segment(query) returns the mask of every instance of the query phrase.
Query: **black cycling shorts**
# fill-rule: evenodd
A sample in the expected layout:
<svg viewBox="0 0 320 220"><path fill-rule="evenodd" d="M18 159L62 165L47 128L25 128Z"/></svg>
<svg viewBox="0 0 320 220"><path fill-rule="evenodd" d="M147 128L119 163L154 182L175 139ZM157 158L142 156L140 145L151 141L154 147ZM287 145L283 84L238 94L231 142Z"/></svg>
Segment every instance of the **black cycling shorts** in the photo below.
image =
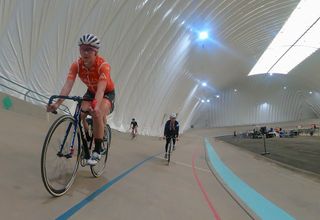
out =
<svg viewBox="0 0 320 220"><path fill-rule="evenodd" d="M115 93L114 89L113 91L105 93L104 94L104 98L109 100L111 104L111 108L109 114L111 114L113 112L114 108ZM87 90L83 97L85 99L93 99L95 98L95 94L91 92L88 90Z"/></svg>

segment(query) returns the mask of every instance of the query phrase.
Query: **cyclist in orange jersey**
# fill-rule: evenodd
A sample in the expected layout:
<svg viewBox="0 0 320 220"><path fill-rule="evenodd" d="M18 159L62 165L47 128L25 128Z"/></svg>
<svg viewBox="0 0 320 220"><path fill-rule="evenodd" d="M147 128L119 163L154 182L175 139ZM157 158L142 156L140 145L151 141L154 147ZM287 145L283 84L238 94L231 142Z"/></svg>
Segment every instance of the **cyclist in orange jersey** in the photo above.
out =
<svg viewBox="0 0 320 220"><path fill-rule="evenodd" d="M78 75L82 82L87 86L87 90L83 97L86 98L93 99L93 101L83 101L81 107L83 111L88 111L91 113L93 121L93 134L95 142L95 146L91 158L87 158L87 163L94 166L101 157L100 152L104 134L104 126L106 123L106 116L112 112L114 108L114 98L115 100L114 84L110 76L110 65L106 62L104 58L98 55L98 51L100 47L100 41L94 34L84 34L80 39L78 43L80 50L80 58L72 63L65 83L59 95L65 96L69 95L70 91L71 91L77 76ZM64 100L59 98L56 102L46 107L48 112L53 112L61 105ZM85 119L87 114L83 112L81 114L81 119L83 123L87 139L89 142L88 124Z"/></svg>

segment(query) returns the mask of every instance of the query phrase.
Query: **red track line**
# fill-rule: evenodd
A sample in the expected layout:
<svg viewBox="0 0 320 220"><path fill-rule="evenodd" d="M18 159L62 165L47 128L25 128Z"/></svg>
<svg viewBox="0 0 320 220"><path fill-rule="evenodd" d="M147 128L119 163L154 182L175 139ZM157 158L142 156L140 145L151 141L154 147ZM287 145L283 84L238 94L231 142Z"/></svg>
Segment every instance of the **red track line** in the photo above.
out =
<svg viewBox="0 0 320 220"><path fill-rule="evenodd" d="M206 191L204 187L197 174L195 166L195 160L198 155L199 148L197 148L196 150L195 148L192 158L192 168L194 177L196 180L199 187L202 192L205 199L213 215L216 220L221 220L221 219L218 213L212 204Z"/></svg>

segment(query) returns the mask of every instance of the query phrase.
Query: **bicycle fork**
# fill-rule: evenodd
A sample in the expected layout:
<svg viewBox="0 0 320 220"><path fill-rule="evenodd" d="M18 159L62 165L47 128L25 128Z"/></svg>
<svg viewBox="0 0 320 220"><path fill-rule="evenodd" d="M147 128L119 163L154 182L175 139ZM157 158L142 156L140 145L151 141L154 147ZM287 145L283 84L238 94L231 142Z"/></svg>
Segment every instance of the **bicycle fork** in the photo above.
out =
<svg viewBox="0 0 320 220"><path fill-rule="evenodd" d="M70 122L68 126L64 137L62 142L60 146L60 149L57 154L58 157L66 157L68 159L72 157L74 153L74 141L75 139L77 126L75 126L73 131L71 145L69 146L68 153L64 154L62 153L68 136L72 125L73 123Z"/></svg>

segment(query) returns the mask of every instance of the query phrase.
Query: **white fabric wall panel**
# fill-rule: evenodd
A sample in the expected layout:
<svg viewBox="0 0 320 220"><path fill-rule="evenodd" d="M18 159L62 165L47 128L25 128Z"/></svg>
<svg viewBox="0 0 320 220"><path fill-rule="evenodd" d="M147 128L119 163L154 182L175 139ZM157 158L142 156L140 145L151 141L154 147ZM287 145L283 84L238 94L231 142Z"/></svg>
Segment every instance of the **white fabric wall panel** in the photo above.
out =
<svg viewBox="0 0 320 220"><path fill-rule="evenodd" d="M29 0L1 0L0 5L1 10L0 19L0 74L5 77L43 95L49 96L58 93L62 87L71 63L79 56L77 41L81 34L88 33L93 33L100 37L102 44L100 54L105 57L111 65L111 75L116 85L116 107L114 112L110 117L109 122L113 128L123 131L128 131L130 121L133 117L137 119L141 134L158 135L162 133L164 117L171 112L182 112L179 116L179 120L184 128L186 120L190 119L195 100L189 97L195 83L186 77L184 67L187 57L190 40L185 28L181 25L180 14L186 11L190 13L196 10L190 6L192 1L130 1L64 0L51 1ZM78 79L70 95L82 95L86 89ZM2 91L13 93L4 87L0 87ZM23 89L15 88L23 93L27 92ZM7 81L1 80L2 84L8 85ZM66 103L73 109L72 103ZM23 95L15 94L22 99Z"/></svg>
<svg viewBox="0 0 320 220"><path fill-rule="evenodd" d="M311 108L315 113L318 119L319 117L320 119L320 93L318 92L313 92L313 93L308 95L304 93L305 95L304 94L305 98L307 104L308 103Z"/></svg>
<svg viewBox="0 0 320 220"><path fill-rule="evenodd" d="M222 94L219 99L217 99L210 103L202 103L199 105L199 109L192 122L195 127L218 127L240 125L261 124L277 122L294 121L312 118L317 118L319 108L315 104L313 108L310 104L312 101L308 101L302 92L289 90L272 90L267 93L255 93L245 92L245 91L236 93L233 91L227 91Z"/></svg>
<svg viewBox="0 0 320 220"><path fill-rule="evenodd" d="M236 5L228 7L229 3L206 0L198 1L177 0L173 1L165 0L67 0L0 0L0 75L41 94L48 96L59 93L62 87L71 63L79 56L77 41L83 33L94 33L101 39L102 45L99 53L107 59L111 66L111 74L116 86L116 97L115 112L108 118L112 128L127 132L131 118L137 118L140 133L150 135L162 135L163 124L170 112L177 112L182 131L189 128L192 123L198 126L223 126L253 123L296 120L311 117L320 113L319 98L311 98L304 101L302 96L292 92L285 94L274 94L267 99L262 94L242 91L238 94L224 92L221 97L208 105L201 104L197 98L199 90L198 81L193 78L202 73L200 69L208 71L212 69L211 59L206 62L197 62L202 59L195 51L203 52L201 48L193 47L194 37L187 25L199 22L226 21L223 17L224 12L237 15ZM214 59L215 71L223 77L219 70L227 69L232 71L231 65L219 64L220 50L213 50L214 58L208 49L205 55ZM86 89L78 79L70 95L82 95ZM222 57L225 62L238 62L239 59L226 59L229 53L225 53ZM24 97L25 89L16 88L21 94L13 94L20 98ZM0 84L13 86L0 78ZM0 90L11 93L7 88L0 86ZM30 92L29 95L42 99ZM74 108L73 104L68 102L69 107ZM244 0L236 4L246 4ZM263 107L264 101L270 104ZM234 67L240 69L238 63Z"/></svg>

